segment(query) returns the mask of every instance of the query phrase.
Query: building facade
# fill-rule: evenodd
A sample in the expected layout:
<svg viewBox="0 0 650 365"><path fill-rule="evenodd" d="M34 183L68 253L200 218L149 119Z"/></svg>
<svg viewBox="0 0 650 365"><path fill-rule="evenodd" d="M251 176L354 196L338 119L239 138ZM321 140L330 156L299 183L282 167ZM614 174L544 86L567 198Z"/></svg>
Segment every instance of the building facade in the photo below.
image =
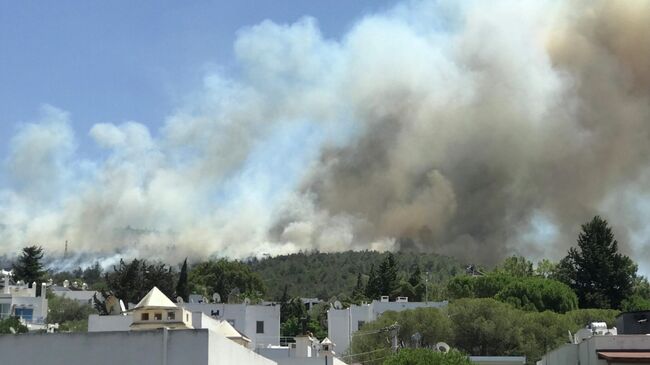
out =
<svg viewBox="0 0 650 365"><path fill-rule="evenodd" d="M601 365L630 363L643 364L650 364L650 336L645 334L627 335L618 333L616 328L607 329L604 323L595 322L586 328L579 331L573 336L572 341L544 355L537 365Z"/></svg>
<svg viewBox="0 0 650 365"><path fill-rule="evenodd" d="M3 288L0 294L0 320L12 316L19 317L29 330L37 330L46 328L45 322L48 311L48 301L46 298L46 284L41 284L41 295L37 297L36 286L33 282L31 286L21 283L14 285L10 284L10 273L2 277Z"/></svg>
<svg viewBox="0 0 650 365"><path fill-rule="evenodd" d="M201 312L213 318L226 321L251 340L251 345L253 348L280 345L280 306L275 304L265 305L237 304L215 303L181 303L180 306L192 312Z"/></svg>
<svg viewBox="0 0 650 365"><path fill-rule="evenodd" d="M448 301L438 302L408 302L408 298L399 298L394 302L390 302L387 296L378 301L376 300L368 304L354 305L344 309L330 308L327 313L328 319L328 336L337 346L337 351L342 354L346 352L349 347L355 332L361 330L364 324L376 320L383 313L387 311L400 311L419 308L442 308L448 305Z"/></svg>
<svg viewBox="0 0 650 365"><path fill-rule="evenodd" d="M149 365L229 365L238 364L261 365L277 365L274 361L267 359L219 334L207 329L168 330L164 329L141 331L39 334L8 335L0 336L0 359L2 364L87 365L103 365L128 364Z"/></svg>

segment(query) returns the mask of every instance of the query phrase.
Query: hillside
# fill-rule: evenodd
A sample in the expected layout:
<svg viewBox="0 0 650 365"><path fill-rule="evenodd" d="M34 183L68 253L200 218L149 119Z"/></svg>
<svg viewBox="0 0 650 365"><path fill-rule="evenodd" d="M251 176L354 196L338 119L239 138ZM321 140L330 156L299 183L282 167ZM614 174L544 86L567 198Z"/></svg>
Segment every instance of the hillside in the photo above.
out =
<svg viewBox="0 0 650 365"><path fill-rule="evenodd" d="M387 254L374 251L347 251L338 253L301 253L271 257L260 260L252 259L246 263L262 277L267 289L267 298L279 298L282 294L285 285L287 285L289 296L315 297L326 299L336 296L350 295L355 285L358 273L367 274L373 264L377 267ZM464 271L464 266L453 258L430 253L397 252L394 253L401 277L408 277L410 271L414 264L418 264L423 272L430 272L430 283L441 283L453 276Z"/></svg>

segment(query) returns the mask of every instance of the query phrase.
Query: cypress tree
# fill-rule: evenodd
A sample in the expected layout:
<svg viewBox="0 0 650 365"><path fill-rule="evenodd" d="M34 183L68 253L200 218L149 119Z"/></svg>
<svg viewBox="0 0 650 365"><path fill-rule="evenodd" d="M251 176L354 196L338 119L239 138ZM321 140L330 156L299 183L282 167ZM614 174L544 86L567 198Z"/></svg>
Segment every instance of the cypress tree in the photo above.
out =
<svg viewBox="0 0 650 365"><path fill-rule="evenodd" d="M179 274L178 282L176 288L176 296L181 296L184 302L189 302L189 287L188 283L187 262L187 258L185 258Z"/></svg>

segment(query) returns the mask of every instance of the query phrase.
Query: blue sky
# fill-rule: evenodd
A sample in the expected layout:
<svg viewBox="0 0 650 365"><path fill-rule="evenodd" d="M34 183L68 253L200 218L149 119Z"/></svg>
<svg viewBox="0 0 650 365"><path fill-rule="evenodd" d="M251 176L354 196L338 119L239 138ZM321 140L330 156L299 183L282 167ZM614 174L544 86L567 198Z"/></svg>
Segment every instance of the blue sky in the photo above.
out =
<svg viewBox="0 0 650 365"><path fill-rule="evenodd" d="M396 1L386 0L325 1L277 0L220 1L170 2L144 1L59 1L45 6L43 2L25 1L0 3L0 139L0 155L5 155L7 142L15 132L17 124L36 120L39 106L46 103L69 112L83 154L96 153L86 133L95 123L135 121L145 124L154 132L183 98L201 85L201 80L209 69L220 68L235 72L232 56L232 45L239 29L269 19L278 23L291 23L306 15L316 18L325 37L337 38L351 26L354 20L368 13L388 8Z"/></svg>

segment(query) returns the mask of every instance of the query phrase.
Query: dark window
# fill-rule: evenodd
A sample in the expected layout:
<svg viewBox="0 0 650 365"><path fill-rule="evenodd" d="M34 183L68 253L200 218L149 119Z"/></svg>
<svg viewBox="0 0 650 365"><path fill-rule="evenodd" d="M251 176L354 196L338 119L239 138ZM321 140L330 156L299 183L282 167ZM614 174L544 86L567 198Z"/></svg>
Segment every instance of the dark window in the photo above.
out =
<svg viewBox="0 0 650 365"><path fill-rule="evenodd" d="M162 313L154 313L154 320L162 320Z"/></svg>
<svg viewBox="0 0 650 365"><path fill-rule="evenodd" d="M144 321L148 321L149 319L149 313L142 313L141 316L141 320Z"/></svg>
<svg viewBox="0 0 650 365"><path fill-rule="evenodd" d="M168 312L167 315L167 320L175 320L175 312Z"/></svg>
<svg viewBox="0 0 650 365"><path fill-rule="evenodd" d="M358 326L357 330L361 330L364 325L365 325L365 321L358 321Z"/></svg>
<svg viewBox="0 0 650 365"><path fill-rule="evenodd" d="M257 321L256 324L256 333L260 334L264 333L264 321Z"/></svg>

